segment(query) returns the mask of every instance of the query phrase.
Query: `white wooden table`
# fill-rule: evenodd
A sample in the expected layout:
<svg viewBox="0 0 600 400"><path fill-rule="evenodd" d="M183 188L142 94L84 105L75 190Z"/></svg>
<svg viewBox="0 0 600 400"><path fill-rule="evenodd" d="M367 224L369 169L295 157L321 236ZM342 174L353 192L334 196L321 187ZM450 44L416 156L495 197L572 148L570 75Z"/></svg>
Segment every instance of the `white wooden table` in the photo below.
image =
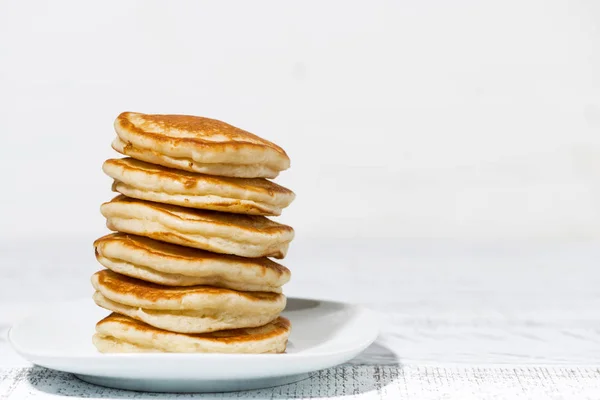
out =
<svg viewBox="0 0 600 400"><path fill-rule="evenodd" d="M362 355L347 365L316 373L307 381L271 389L225 394L167 396L175 398L259 399L300 398L396 399L413 398L499 399L540 398L600 398L600 290L600 243L559 243L474 245L361 239L317 240L297 239L286 262L293 273L292 282L285 288L288 295L352 301L368 305L380 315L384 331L378 341ZM31 366L15 354L6 344L6 331L12 322L34 309L38 303L90 296L89 275L98 268L91 249L92 236L25 242L3 242L0 246L0 399L93 398L165 398L164 394L138 393L107 389L80 382L71 375Z"/></svg>

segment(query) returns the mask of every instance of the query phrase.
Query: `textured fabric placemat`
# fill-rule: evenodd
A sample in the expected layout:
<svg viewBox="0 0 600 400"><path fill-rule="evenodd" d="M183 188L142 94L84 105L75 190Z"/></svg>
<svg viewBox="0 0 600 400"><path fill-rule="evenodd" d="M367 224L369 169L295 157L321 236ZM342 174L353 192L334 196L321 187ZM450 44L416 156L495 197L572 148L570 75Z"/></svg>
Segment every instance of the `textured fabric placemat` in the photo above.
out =
<svg viewBox="0 0 600 400"><path fill-rule="evenodd" d="M600 369L592 367L517 367L503 366L493 367L485 366L479 367L459 366L443 367L410 365L402 366L345 365L313 374L309 379L293 384L273 388L241 392L209 394L171 394L134 392L110 389L85 383L69 374L37 367L0 369L0 399L6 400L70 398L75 399L101 398L106 399L157 399L172 398L179 399L194 398L217 399L331 399L335 398L356 399L528 399L534 398L547 399L596 399L600 398Z"/></svg>

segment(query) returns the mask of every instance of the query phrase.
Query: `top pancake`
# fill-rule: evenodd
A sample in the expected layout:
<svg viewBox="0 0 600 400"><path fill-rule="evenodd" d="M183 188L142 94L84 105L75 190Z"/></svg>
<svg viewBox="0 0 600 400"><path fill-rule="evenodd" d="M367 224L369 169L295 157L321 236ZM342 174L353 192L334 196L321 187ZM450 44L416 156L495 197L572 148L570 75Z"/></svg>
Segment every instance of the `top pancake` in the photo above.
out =
<svg viewBox="0 0 600 400"><path fill-rule="evenodd" d="M195 208L254 215L280 215L283 208L287 207L293 200L295 196L293 192L268 180L260 178L237 178L213 176L177 170L129 158L109 159L103 165L103 171L115 180L112 189L128 196L140 199Z"/></svg>
<svg viewBox="0 0 600 400"><path fill-rule="evenodd" d="M221 176L256 178L260 177L273 178L281 171L290 167L290 159L283 149L273 143L224 122L208 118L185 115L155 115L130 112L124 112L118 116L115 122L115 129L118 137L113 143L113 148L121 153L143 161L183 170Z"/></svg>

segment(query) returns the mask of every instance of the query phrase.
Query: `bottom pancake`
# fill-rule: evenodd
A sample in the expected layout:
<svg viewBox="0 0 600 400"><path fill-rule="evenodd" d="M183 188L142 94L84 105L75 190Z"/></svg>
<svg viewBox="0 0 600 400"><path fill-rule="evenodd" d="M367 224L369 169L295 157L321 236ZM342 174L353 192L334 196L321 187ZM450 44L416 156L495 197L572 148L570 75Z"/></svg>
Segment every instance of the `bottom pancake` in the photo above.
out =
<svg viewBox="0 0 600 400"><path fill-rule="evenodd" d="M228 330L199 334L185 334L172 332L156 328L123 315L113 313L96 324L96 333L93 337L93 343L101 353L156 352L195 353L250 353L254 354L269 353L284 353L292 325L286 318L280 317L261 327Z"/></svg>

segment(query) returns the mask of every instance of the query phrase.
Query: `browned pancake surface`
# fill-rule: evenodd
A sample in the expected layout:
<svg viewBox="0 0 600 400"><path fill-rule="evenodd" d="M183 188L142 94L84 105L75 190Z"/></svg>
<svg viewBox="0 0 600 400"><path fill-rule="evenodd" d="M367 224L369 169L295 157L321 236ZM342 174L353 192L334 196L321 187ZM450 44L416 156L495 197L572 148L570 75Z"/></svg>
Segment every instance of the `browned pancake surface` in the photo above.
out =
<svg viewBox="0 0 600 400"><path fill-rule="evenodd" d="M246 328L226 330L206 333L192 334L177 333L163 330L149 325L126 316L116 313L112 313L97 323L97 327L103 324L114 322L128 326L136 330L149 332L155 334L161 334L178 335L201 339L226 343L231 344L231 343L261 340L279 336L286 333L292 328L289 320L283 317L279 317L268 324L257 328Z"/></svg>
<svg viewBox="0 0 600 400"><path fill-rule="evenodd" d="M117 232L101 237L94 242L97 256L102 254L102 247L111 243L118 242L123 246L135 250L140 250L152 255L162 257L173 259L180 259L193 262L212 261L211 260L229 262L237 266L260 267L263 269L263 276L268 269L280 275L291 273L288 268L265 257L259 258L251 258L215 253L193 248L167 243L136 235Z"/></svg>
<svg viewBox="0 0 600 400"><path fill-rule="evenodd" d="M265 148L278 153L286 158L289 166L289 158L283 149L275 144L258 136L219 120L196 116L182 115L148 114L124 112L117 117L116 124L127 130L152 139L152 140L174 146L188 145L192 144L200 148L204 147L212 152L227 151L233 151L245 147L254 147Z"/></svg>
<svg viewBox="0 0 600 400"><path fill-rule="evenodd" d="M141 300L152 302L156 302L160 300L179 300L185 296L194 294L213 295L232 295L242 296L251 301L277 301L283 296L282 294L267 292L245 292L222 288L207 286L174 287L160 285L121 275L109 270L102 270L95 273L93 278L97 280L99 286L116 293L129 294Z"/></svg>
<svg viewBox="0 0 600 400"><path fill-rule="evenodd" d="M126 169L139 171L181 182L187 189L193 189L202 182L209 182L216 185L223 184L257 192L262 192L271 195L277 193L281 194L292 195L292 191L269 180L262 178L243 178L223 177L203 174L174 169L153 164L127 157L120 159L108 159L104 164L116 166Z"/></svg>
<svg viewBox="0 0 600 400"><path fill-rule="evenodd" d="M170 215L179 219L187 221L198 221L242 229L249 231L257 231L270 233L285 232L294 232L292 227L278 223L263 216L253 215L235 214L206 210L194 209L130 198L123 195L119 195L107 203L103 204L115 203L137 205L145 206Z"/></svg>

